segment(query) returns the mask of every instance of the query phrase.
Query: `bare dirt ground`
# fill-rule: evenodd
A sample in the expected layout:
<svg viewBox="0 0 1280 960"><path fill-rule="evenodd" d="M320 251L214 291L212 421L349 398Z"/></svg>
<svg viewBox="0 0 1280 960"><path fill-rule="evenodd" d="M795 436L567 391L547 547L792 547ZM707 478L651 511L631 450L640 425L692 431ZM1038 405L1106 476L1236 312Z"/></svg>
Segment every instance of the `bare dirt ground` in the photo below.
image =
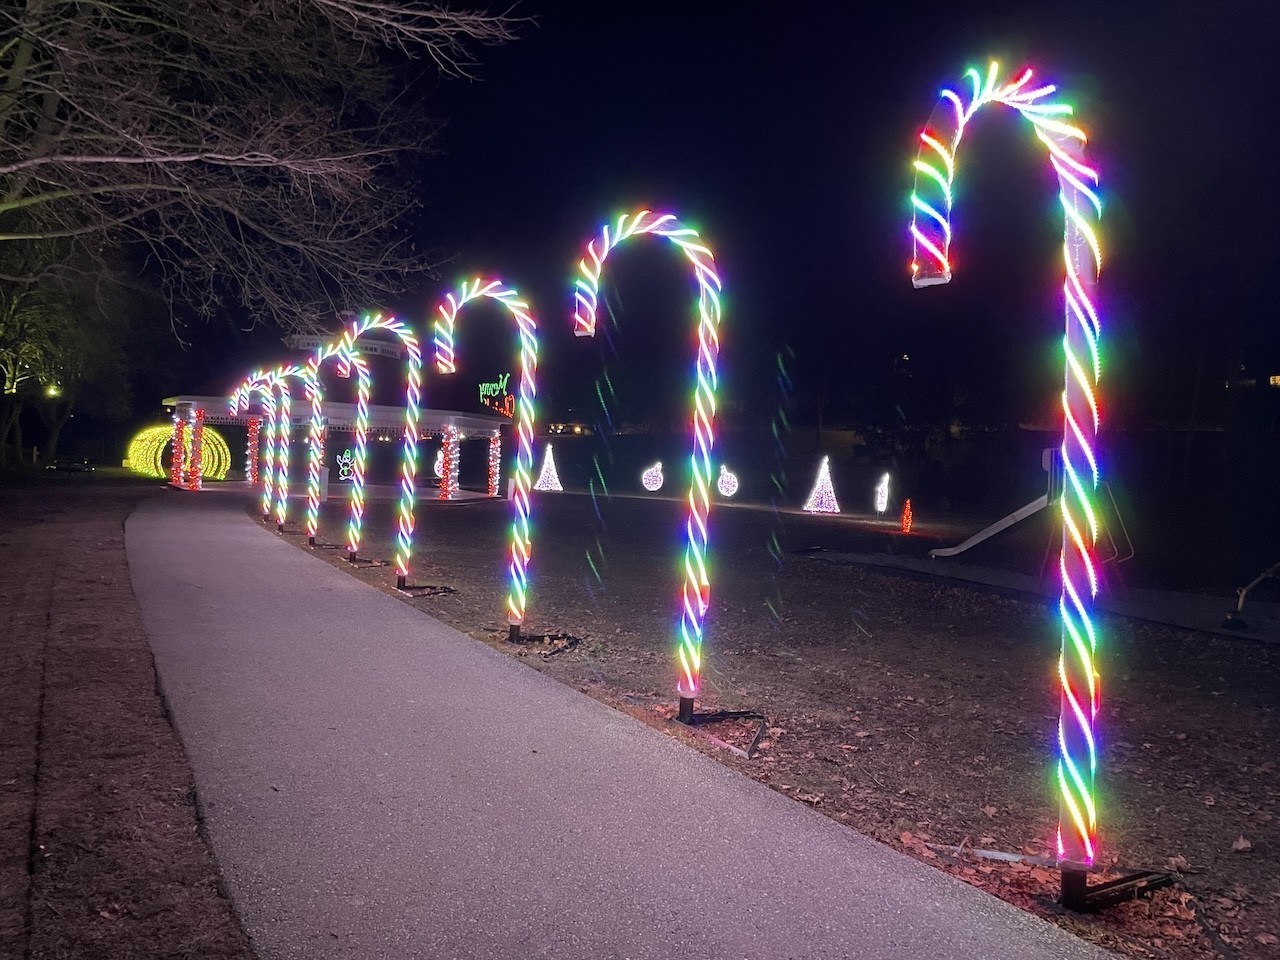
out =
<svg viewBox="0 0 1280 960"><path fill-rule="evenodd" d="M156 690L152 658L131 588L124 550L124 520L141 497L156 494L155 485L74 482L0 491L0 750L0 958L221 958L247 960L253 955L225 897L220 893L217 869L199 833L191 771Z"/></svg>
<svg viewBox="0 0 1280 960"><path fill-rule="evenodd" d="M549 640L516 646L505 642L503 557L509 505L491 501L421 505L411 586L427 588L405 601L834 818L1124 955L1162 958L1275 957L1280 929L1280 787L1276 749L1280 649L1120 620L1103 623L1102 834L1104 857L1122 867L1176 869L1178 886L1090 918L1061 911L1049 843L1057 820L1049 767L1057 710L1053 673L1058 642L1055 618L1045 604L823 561L795 551L822 543L829 520L728 508L713 515L713 592L701 709L750 709L768 717L752 760L741 756L762 728L755 720L691 731L675 724L670 651L679 581L680 505L669 501L621 499L596 505L583 495L541 496L535 504L535 564L526 635ZM0 599L0 957L250 957L248 946L218 888L215 866L199 834L190 771L155 691L153 665L128 581L122 523L139 496L185 494L80 481L6 493L0 500ZM342 505L334 499L326 506L317 554L379 588L395 594L393 568L344 563ZM389 560L393 527L390 503L372 503L362 557ZM303 550L306 538L292 521L284 536ZM973 854L984 849L1019 858L1003 861Z"/></svg>

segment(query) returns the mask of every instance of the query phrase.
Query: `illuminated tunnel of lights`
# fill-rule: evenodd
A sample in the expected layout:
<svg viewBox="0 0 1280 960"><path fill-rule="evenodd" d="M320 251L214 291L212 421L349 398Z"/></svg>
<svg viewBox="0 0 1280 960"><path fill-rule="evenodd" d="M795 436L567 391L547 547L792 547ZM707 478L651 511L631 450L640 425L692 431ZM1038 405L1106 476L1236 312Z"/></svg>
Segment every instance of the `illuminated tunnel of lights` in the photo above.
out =
<svg viewBox="0 0 1280 960"><path fill-rule="evenodd" d="M169 469L165 464L165 452L170 446L174 431L171 423L144 428L131 439L127 449L127 457L131 471L144 476L162 479L169 478ZM205 479L224 480L231 467L231 454L225 439L209 425L203 427L204 448L202 462L202 474Z"/></svg>

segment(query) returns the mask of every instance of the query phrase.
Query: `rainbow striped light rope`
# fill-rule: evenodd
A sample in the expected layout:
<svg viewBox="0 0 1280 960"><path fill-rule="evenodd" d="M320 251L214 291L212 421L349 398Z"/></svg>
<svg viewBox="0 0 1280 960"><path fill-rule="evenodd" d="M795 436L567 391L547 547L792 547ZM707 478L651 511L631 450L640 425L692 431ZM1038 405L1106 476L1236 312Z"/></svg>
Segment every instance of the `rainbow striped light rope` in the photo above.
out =
<svg viewBox="0 0 1280 960"><path fill-rule="evenodd" d="M446 374L455 372L454 332L458 313L464 304L481 297L489 298L503 305L516 323L519 340L520 370L516 417L517 451L515 466L509 572L511 585L507 600L507 618L510 625L523 625L527 608L532 542L530 528L530 490L532 482L532 441L536 419L537 328L528 306L514 289L504 287L499 280L483 281L478 278L460 285L456 293L448 293L438 308L439 317L434 326L435 359L438 371ZM499 455L496 445L491 445L491 462ZM491 487L496 483L497 473L491 464ZM456 474L456 451L452 473ZM490 495L496 495L496 489L491 488Z"/></svg>
<svg viewBox="0 0 1280 960"><path fill-rule="evenodd" d="M1099 522L1093 499L1099 475L1095 444L1100 422L1096 389L1100 376L1100 325L1095 292L1101 265L1098 225L1101 214L1098 172L1085 161L1086 134L1071 122L1072 106L1050 99L1056 88L1051 85L1034 86L1029 68L1013 81L1000 84L998 64L992 62L984 78L976 69L967 72L971 93L943 90L935 116L920 136L922 144L915 165L912 279L916 288L950 280L951 205L956 153L967 123L982 105L995 102L1014 108L1028 121L1047 150L1059 181L1059 199L1064 213L1065 385L1062 397L1064 437L1061 449L1066 481L1060 503L1064 538L1060 558L1062 642L1058 668L1061 689L1057 773L1061 799L1057 854L1063 864L1089 866L1097 857L1097 818L1095 787L1098 760L1095 727L1100 706L1099 677L1095 661L1098 637L1092 614L1098 587L1096 548Z"/></svg>
<svg viewBox="0 0 1280 960"><path fill-rule="evenodd" d="M247 408L254 393L258 393L267 421L264 452L262 458L263 488L261 498L261 507L264 520L270 516L275 490L275 465L278 409L273 392L267 385L268 373L257 369L249 375L231 395L229 401L230 412L234 414Z"/></svg>
<svg viewBox="0 0 1280 960"><path fill-rule="evenodd" d="M405 586L411 556L415 516L415 480L417 470L420 408L422 391L422 359L418 339L405 324L394 318L385 318L378 314L367 314L345 329L334 352L344 356L356 356L356 341L371 330L384 330L396 336L407 353L405 424L402 439L402 450L395 559L398 586ZM352 524L349 528L349 548L354 556L360 537L360 523L352 513ZM366 437L362 438L357 431L357 457L362 477L367 457ZM363 398L366 429L368 397L367 391Z"/></svg>
<svg viewBox="0 0 1280 960"><path fill-rule="evenodd" d="M309 431L309 449L306 523L308 539L314 541L318 528L320 489L320 476L324 458L324 443L323 392L319 377L322 364L335 356L344 369L355 368L357 377L357 414L355 424L355 446L351 488L349 496L350 512L347 541L349 559L354 560L359 550L365 499L364 493L368 455L367 444L371 383L368 366L362 355L343 336L338 341L319 347L307 363L305 383L311 408Z"/></svg>
<svg viewBox="0 0 1280 960"><path fill-rule="evenodd" d="M282 530L286 522L289 491L290 451L292 429L292 403L289 379L301 379L308 390L312 386L305 369L294 364L279 366L267 375L268 388L279 395L276 440L276 518L278 528Z"/></svg>
<svg viewBox="0 0 1280 960"><path fill-rule="evenodd" d="M610 251L619 243L633 236L649 234L666 238L679 247L693 267L699 287L698 348L692 422L694 446L691 456L691 485L689 491L678 658L680 673L677 686L680 697L695 698L700 688L701 658L704 620L711 596L707 560L712 473L711 456L714 440L715 393L717 384L716 364L719 348L718 328L721 317L720 280L714 269L714 256L695 230L683 225L673 214L655 215L646 209L631 215L621 215L615 225L606 224L597 238L588 244L575 285L575 336L595 336L601 268Z"/></svg>

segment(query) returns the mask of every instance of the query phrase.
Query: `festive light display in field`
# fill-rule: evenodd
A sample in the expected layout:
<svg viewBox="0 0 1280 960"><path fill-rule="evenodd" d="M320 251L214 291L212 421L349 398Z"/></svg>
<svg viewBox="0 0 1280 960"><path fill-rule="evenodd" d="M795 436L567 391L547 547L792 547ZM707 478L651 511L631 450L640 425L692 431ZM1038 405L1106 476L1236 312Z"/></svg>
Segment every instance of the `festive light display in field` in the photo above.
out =
<svg viewBox="0 0 1280 960"><path fill-rule="evenodd" d="M345 332L335 341L318 347L307 363L304 382L311 409L308 434L309 442L307 493L307 528L308 542L314 544L318 529L320 490L320 476L324 458L325 425L323 415L323 389L320 377L325 363L334 359L339 376L349 378L352 369L356 371L356 409L354 450L343 451L350 456L345 477L340 463L339 479L350 481L347 545L348 559L354 561L358 555L365 507L365 489L368 458L368 433L371 380L367 362Z"/></svg>
<svg viewBox="0 0 1280 960"><path fill-rule="evenodd" d="M840 508L835 495L830 472L829 457L825 455L820 463L814 485L802 509L806 512L817 513L840 513Z"/></svg>
<svg viewBox="0 0 1280 960"><path fill-rule="evenodd" d="M888 508L889 497L890 475L886 473L882 475L875 490L874 507L878 515L884 513Z"/></svg>
<svg viewBox="0 0 1280 960"><path fill-rule="evenodd" d="M663 486L664 480L663 466L660 460L643 471L641 477L641 482L644 489L650 492L657 492Z"/></svg>
<svg viewBox="0 0 1280 960"><path fill-rule="evenodd" d="M439 316L434 327L437 369L442 373L455 372L455 329L459 309L477 298L488 298L502 305L516 323L520 358L520 375L515 422L517 444L513 481L511 541L509 555L510 589L507 602L508 623L517 627L523 623L526 615L530 562L532 549L529 494L532 482L532 441L536 418L535 400L538 345L536 322L516 290L505 287L497 280L483 281L477 278L462 284L457 291L448 294L438 308ZM495 436L490 449L489 496L497 496L500 453ZM456 457L454 453L454 470L445 474L456 478ZM505 375L497 386L505 390ZM487 393L482 386L481 399Z"/></svg>
<svg viewBox="0 0 1280 960"><path fill-rule="evenodd" d="M728 470L727 466L721 464L720 471L717 481L717 488L720 494L726 498L731 498L735 496L739 488L739 482L736 474Z"/></svg>
<svg viewBox="0 0 1280 960"><path fill-rule="evenodd" d="M142 476L163 480L171 475L165 464L165 451L169 448L173 435L173 427L169 425L155 425L139 431L130 441L126 454L130 470ZM203 432L204 453L203 460L203 477L219 481L225 478L231 466L230 450L225 440L217 430L206 425Z"/></svg>
<svg viewBox="0 0 1280 960"><path fill-rule="evenodd" d="M715 270L713 254L694 229L684 225L672 214L656 215L645 209L633 215L621 215L615 224L605 224L598 237L588 244L575 285L575 335L591 337L595 334L601 270L610 252L621 242L635 236L650 235L667 239L679 248L693 269L699 287L698 308L696 380L693 396L691 475L686 526L686 541L678 655L680 674L677 686L681 699L681 719L692 720L692 702L699 692L705 615L711 601L708 562L710 495L712 483L711 456L714 443L721 281Z"/></svg>
<svg viewBox="0 0 1280 960"><path fill-rule="evenodd" d="M406 369L405 418L401 448L400 493L397 509L397 532L395 558L397 586L402 589L406 586L415 524L415 488L419 440L418 431L422 391L422 356L417 338L407 326L395 318L385 318L378 314L367 314L345 328L333 352L352 361L359 355L355 345L361 337L373 330L382 330L396 336L407 355ZM348 534L349 559L354 560L359 546L362 518L357 519L354 512L356 494L353 483L352 503L353 511ZM362 450L358 431L356 454L362 479L367 459L367 448ZM363 400L365 430L367 439L368 383ZM362 404L357 400L358 415Z"/></svg>
<svg viewBox="0 0 1280 960"><path fill-rule="evenodd" d="M277 410L275 443L276 521L278 530L283 532L287 519L290 478L290 458L292 438L292 396L289 381L293 379L301 379L308 393L313 389L313 382L304 368L292 364L280 366L266 375L267 388L276 396L278 406Z"/></svg>
<svg viewBox="0 0 1280 960"><path fill-rule="evenodd" d="M903 534L909 534L912 528L913 518L911 503L909 498L904 501L900 519L900 529Z"/></svg>
<svg viewBox="0 0 1280 960"><path fill-rule="evenodd" d="M951 278L951 210L957 151L969 120L986 104L1003 104L1025 117L1047 151L1059 183L1058 197L1064 215L1065 385L1061 400L1064 418L1062 457L1065 480L1060 506L1064 532L1060 559L1062 640L1059 668L1061 695L1057 773L1060 797L1057 855L1064 868L1088 867L1096 860L1097 817L1095 787L1098 760L1095 727L1101 702L1096 657L1098 637L1093 615L1097 588L1098 513L1093 502L1099 474L1095 443L1100 420L1097 389L1101 368L1100 352L1101 330L1095 290L1101 266L1099 174L1086 160L1086 134L1072 122L1072 106L1054 99L1055 86L1033 84L1029 68L1012 81L1001 82L999 64L991 63L985 76L973 68L966 73L968 89L944 90L930 123L922 132L912 197L913 284L917 287L946 282Z"/></svg>
<svg viewBox="0 0 1280 960"><path fill-rule="evenodd" d="M551 444L547 444L544 453L544 458L539 476L533 487L534 490L541 491L562 492L563 488L557 471Z"/></svg>

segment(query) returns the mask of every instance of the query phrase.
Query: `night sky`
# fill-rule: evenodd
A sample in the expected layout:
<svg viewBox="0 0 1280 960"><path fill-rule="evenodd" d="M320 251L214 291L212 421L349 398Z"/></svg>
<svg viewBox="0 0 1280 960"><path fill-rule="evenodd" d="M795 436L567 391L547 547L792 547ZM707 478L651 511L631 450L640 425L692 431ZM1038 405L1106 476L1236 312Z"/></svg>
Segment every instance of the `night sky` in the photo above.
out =
<svg viewBox="0 0 1280 960"><path fill-rule="evenodd" d="M949 18L938 8L818 4L585 4L524 0L514 13L534 18L509 45L479 49L473 80L435 80L430 102L448 124L421 169L426 185L418 236L446 262L404 303L382 305L426 333L442 292L479 273L502 278L530 300L541 336L540 416L584 415L593 380L606 368L619 391L622 416L639 417L664 404L680 416L692 365L695 284L671 245L645 238L619 247L604 270L604 295L618 323L617 356L606 364L599 346L572 337L572 279L586 243L607 219L643 207L673 212L703 232L724 280L720 400L723 415L766 423L780 405L774 361L787 351L794 385L793 416L811 421L823 396L828 426L898 419L945 424L953 414L998 427L1055 422L1061 378L1061 220L1052 168L1024 121L1003 107L983 110L967 133L959 157L952 284L915 291L909 281L909 196L918 135L944 86L958 84L966 68L999 59L1007 76L1028 64L1075 106L1103 186L1104 429L1131 429L1222 416L1224 379L1280 375L1280 330L1272 289L1280 267L1279 186L1269 171L1280 144L1280 5L1256 1L968 5ZM466 311L460 329L461 374L454 387L429 379L427 404L445 407L473 394L475 382L514 368L512 327L496 307ZM192 328L178 389L219 391L249 368L287 356L269 330L236 340Z"/></svg>
<svg viewBox="0 0 1280 960"><path fill-rule="evenodd" d="M1022 120L1006 110L987 109L967 134L959 161L953 284L916 292L908 282L908 205L916 137L943 87L994 56L1009 73L1029 64L1075 105L1104 189L1104 329L1111 423L1185 416L1200 353L1210 375L1242 362L1260 374L1280 373L1276 316L1269 281L1280 265L1276 182L1266 173L1280 143L1274 118L1280 105L1280 8L1267 3L1032 3L939 7L813 4L578 4L525 2L516 11L537 18L514 44L482 51L475 82L444 82L435 101L449 118L440 156L428 162L429 202L421 236L454 258L441 269L445 285L477 271L499 275L527 295L541 323L549 400L563 402L554 384L579 377L576 361L589 347L572 339L570 291L575 262L604 219L641 206L672 211L705 233L725 280L723 355L725 402L769 407L769 367L778 348L795 350L796 391L803 397L827 390L854 414L892 375L894 357L910 354L913 375L944 402L964 394L996 420L1029 422L1052 416L1057 393L1061 219L1047 157ZM648 385L687 376L693 286L687 270L663 244L649 240L619 249L604 274L623 328L619 373ZM399 312L410 321L428 316L441 286L433 283ZM473 351L473 365L487 365L488 344Z"/></svg>

